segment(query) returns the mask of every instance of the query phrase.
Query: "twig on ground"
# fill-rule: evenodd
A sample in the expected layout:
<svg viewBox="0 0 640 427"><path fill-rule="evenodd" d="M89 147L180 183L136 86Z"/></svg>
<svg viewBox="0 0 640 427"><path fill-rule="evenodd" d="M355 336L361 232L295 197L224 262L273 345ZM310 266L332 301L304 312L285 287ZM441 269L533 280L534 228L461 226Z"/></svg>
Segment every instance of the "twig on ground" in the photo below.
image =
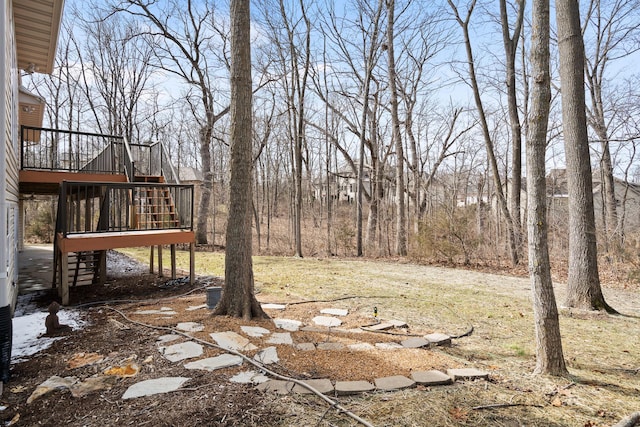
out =
<svg viewBox="0 0 640 427"><path fill-rule="evenodd" d="M537 404L515 403L504 403L502 404L491 404L472 407L471 410L480 410L491 409L502 408L522 406L535 407L542 408L545 406Z"/></svg>

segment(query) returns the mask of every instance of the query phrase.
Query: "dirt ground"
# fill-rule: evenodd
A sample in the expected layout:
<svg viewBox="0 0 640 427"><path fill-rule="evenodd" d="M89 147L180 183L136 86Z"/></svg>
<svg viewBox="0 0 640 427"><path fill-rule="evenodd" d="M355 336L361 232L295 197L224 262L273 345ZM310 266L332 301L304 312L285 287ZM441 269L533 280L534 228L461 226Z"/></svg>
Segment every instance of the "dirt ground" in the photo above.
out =
<svg viewBox="0 0 640 427"><path fill-rule="evenodd" d="M71 290L71 305L82 311L86 326L53 343L51 347L22 362L12 365L12 380L6 385L1 401L0 421L6 425L29 426L118 426L122 425L175 426L201 426L356 425L353 421L340 414L327 415L330 409L325 403L313 399L259 392L253 386L228 382L231 375L249 369L248 365L211 372L188 370L163 358L157 350L156 340L179 322L193 321L204 324L206 331L195 333L195 337L210 341L209 332L231 330L239 333L245 322L225 317L212 317L207 309L187 311L188 307L203 305L206 301L204 286L221 283L220 279L202 277L193 287L185 281L170 282L147 273L133 276L111 277L106 286L86 286ZM450 386L431 391L428 395L419 387L410 391L359 397L357 402L358 412L369 416L375 425L426 425L411 416L411 406L399 408L400 402L418 405L426 399L441 399L444 404L431 406L436 411L440 406L449 413L431 415L453 420L451 425L524 425L519 420L521 408L516 405L508 415L495 419L479 410L473 419L463 403L469 396L505 398L507 392L536 396L521 407L530 408L526 425L577 425L570 422L548 424L543 415L547 408L558 409L554 403L557 395L566 400L571 391L558 388L552 393L532 392L528 376L519 383L494 373L492 381L466 385L465 389ZM445 369L466 366L468 361L483 360L482 354L475 354L463 344L449 349L419 349L396 352L373 350L367 352L346 350L303 352L288 346L278 346L279 363L271 368L279 374L298 379L327 378L334 380L367 380L392 375L409 375L412 370ZM390 334L347 331L371 323L371 317L360 310L352 310L339 331L301 331L292 333L295 342L373 343L399 341L410 335L422 335L437 331L413 327L396 329ZM105 388L74 398L68 390L49 393L30 403L26 401L38 385L54 375L62 377L73 376L83 380L96 376L110 367L132 364L139 366L139 372L133 377L114 377ZM179 376L192 378L180 390L171 393L125 400L121 398L126 389L135 382L165 376ZM319 310L333 306L325 301L288 305L285 312L268 311L269 316L297 319L308 325ZM476 283L493 290L496 295L528 292L517 279L505 278L498 283L489 275L475 273ZM82 353L96 353L103 359L91 365L74 368L69 365ZM180 314L172 318L135 314L142 310L156 310L168 306ZM437 280L455 283L461 278L454 270L442 270ZM56 296L51 292L42 292L36 300L40 307L45 308ZM610 291L608 298L624 305L626 292ZM375 417L395 412L393 424L375 422ZM272 321L264 320L249 323L275 331ZM218 348L205 348L205 357L221 354ZM539 388L554 390L554 383L543 380ZM267 295L259 295L260 302L280 302ZM393 270L402 276L408 266L396 265ZM473 335L472 341L485 340L484 334ZM616 418L617 414L605 414L594 417ZM342 398L347 405L356 405L355 401ZM638 309L636 305L627 301L629 308ZM405 411L406 415L399 416L397 411ZM255 351L245 353L253 358ZM309 418L300 412L311 412Z"/></svg>

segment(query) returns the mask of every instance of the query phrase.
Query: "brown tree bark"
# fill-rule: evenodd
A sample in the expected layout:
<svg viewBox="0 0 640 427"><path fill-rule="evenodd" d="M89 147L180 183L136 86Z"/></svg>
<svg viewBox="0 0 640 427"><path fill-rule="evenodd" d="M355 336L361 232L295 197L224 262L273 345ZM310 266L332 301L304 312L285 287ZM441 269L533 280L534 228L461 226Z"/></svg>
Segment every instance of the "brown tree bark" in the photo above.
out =
<svg viewBox="0 0 640 427"><path fill-rule="evenodd" d="M549 7L549 0L534 0L532 13L531 58L533 84L531 109L529 119L529 133L527 139L527 157L528 233L529 267L532 286L536 342L536 367L534 372L539 374L562 375L567 374L562 347L557 308L550 271L546 201L545 157L548 122L551 96L549 66L549 40L550 36Z"/></svg>
<svg viewBox="0 0 640 427"><path fill-rule="evenodd" d="M402 256L407 255L407 215L405 207L405 189L404 166L404 151L400 129L399 115L398 110L398 93L396 85L395 55L394 52L394 32L395 0L386 0L387 12L387 40L388 68L390 99L390 106L393 134L393 138L396 154L396 171L395 175L396 195L396 254Z"/></svg>
<svg viewBox="0 0 640 427"><path fill-rule="evenodd" d="M231 104L230 108L231 166L229 209L226 233L225 272L225 284L221 299L213 312L214 315L227 315L249 319L253 317L267 318L254 294L254 281L252 265L252 168L253 164L252 149L252 90L250 40L250 0L232 0L230 5L231 25Z"/></svg>
<svg viewBox="0 0 640 427"><path fill-rule="evenodd" d="M563 131L568 181L569 205L569 255L568 288L566 304L569 307L615 312L606 302L602 293L598 273L596 234L593 200L592 180L585 108L584 67L584 48L580 22L579 6L577 0L556 0L556 7L562 103Z"/></svg>

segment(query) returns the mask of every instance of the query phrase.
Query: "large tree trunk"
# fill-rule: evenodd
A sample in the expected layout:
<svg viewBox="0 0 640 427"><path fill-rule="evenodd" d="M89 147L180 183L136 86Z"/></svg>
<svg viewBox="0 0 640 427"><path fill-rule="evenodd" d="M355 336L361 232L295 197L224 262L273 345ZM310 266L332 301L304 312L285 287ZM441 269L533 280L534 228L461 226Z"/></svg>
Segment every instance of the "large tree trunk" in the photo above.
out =
<svg viewBox="0 0 640 427"><path fill-rule="evenodd" d="M396 172L395 176L396 180L396 254L402 256L407 255L407 240L405 198L404 163L404 151L400 129L398 106L398 99L396 83L395 57L394 50L394 30L395 0L387 0L387 37L388 69L391 111L391 117L394 143L396 154Z"/></svg>
<svg viewBox="0 0 640 427"><path fill-rule="evenodd" d="M220 315L224 314L247 319L254 317L267 317L254 295L254 280L252 266L252 168L253 164L252 151L252 94L250 40L250 0L232 0L230 5L231 25L231 104L230 111L231 127L230 131L231 141L231 166L229 212L226 233L225 270L225 285L221 300L214 310L213 314Z"/></svg>
<svg viewBox="0 0 640 427"><path fill-rule="evenodd" d="M598 272L595 222L593 206L592 177L589 152L585 106L584 73L584 47L580 24L579 7L577 0L556 0L556 19L558 31L564 143L568 178L569 208L569 260L567 306L586 309L614 311L605 301L601 289Z"/></svg>
<svg viewBox="0 0 640 427"><path fill-rule="evenodd" d="M567 371L563 354L557 309L551 276L548 249L548 232L546 206L545 152L551 94L549 68L549 35L550 31L549 12L549 0L535 0L533 6L533 32L531 38L531 56L533 83L531 114L529 120L529 133L527 140L528 233L529 265L532 286L536 339L536 365L535 372L540 374L565 375Z"/></svg>

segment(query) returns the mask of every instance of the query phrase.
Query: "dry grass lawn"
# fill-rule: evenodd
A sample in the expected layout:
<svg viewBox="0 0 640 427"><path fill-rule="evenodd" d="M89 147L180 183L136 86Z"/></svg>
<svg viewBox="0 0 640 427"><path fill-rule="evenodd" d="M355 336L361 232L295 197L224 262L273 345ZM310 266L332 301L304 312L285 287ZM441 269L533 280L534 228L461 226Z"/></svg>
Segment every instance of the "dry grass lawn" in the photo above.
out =
<svg viewBox="0 0 640 427"><path fill-rule="evenodd" d="M564 350L570 373L566 379L531 375L535 361L533 319L529 280L470 271L372 260L302 259L283 257L254 257L254 270L258 299L262 302L288 303L311 300L328 300L349 297L332 303L332 307L345 308L362 320L372 319L373 308L377 307L381 317L406 321L412 330L444 332L456 336L473 324L474 334L454 341L453 347L441 349L442 357L461 365L490 371L490 382L459 382L452 386L409 390L393 393L375 393L352 397L340 397L340 403L376 426L607 426L640 409L640 296L635 289L604 288L607 301L625 315L618 316L561 309L561 328ZM290 415L282 425L353 425L354 421L333 410L327 410L326 404L313 397L291 395L273 397L273 403ZM196 253L196 270L198 275L223 275L224 259L221 253ZM123 252L148 263L148 249L132 249ZM178 252L179 268L186 269L188 265L187 253ZM556 285L556 295L561 306L564 296L564 286ZM388 363L394 362L390 351Z"/></svg>

